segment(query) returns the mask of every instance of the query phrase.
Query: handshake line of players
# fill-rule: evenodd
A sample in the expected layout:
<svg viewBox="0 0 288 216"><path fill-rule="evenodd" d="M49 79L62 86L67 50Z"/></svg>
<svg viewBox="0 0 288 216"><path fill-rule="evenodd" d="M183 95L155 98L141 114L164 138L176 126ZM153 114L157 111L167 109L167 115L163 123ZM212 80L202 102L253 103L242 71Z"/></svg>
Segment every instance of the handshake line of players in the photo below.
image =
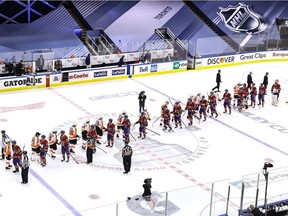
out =
<svg viewBox="0 0 288 216"><path fill-rule="evenodd" d="M171 119L175 124L175 128L179 127L182 128L182 123L185 124L181 118L182 112L187 113L187 118L189 121L188 125L193 125L193 118L197 118L200 122L203 116L203 121L206 121L207 113L211 113L210 117L214 117L214 115L216 119L220 113L217 110L217 102L223 102L224 112L225 113L231 114L231 109L232 107L240 112L244 109L248 109L249 105L255 109L257 97L258 94L258 106L264 107L265 101L265 96L267 92L266 86L261 83L258 90L254 82L251 87L247 87L246 83L242 84L237 82L233 89L234 90L233 99L231 94L227 88L221 98L218 93L211 91L209 95L207 92L207 100L206 96L199 93L195 96L190 96L187 101L184 110L182 109L180 100L176 101L173 105L170 100L165 102L161 107L161 116L160 126L164 125L163 130L173 131L170 123ZM278 104L278 100L281 88L278 78L273 85L271 89L272 99L272 104L276 106ZM173 108L171 112L168 107L169 101ZM250 99L250 105L247 103ZM232 104L232 99L233 101L233 107Z"/></svg>

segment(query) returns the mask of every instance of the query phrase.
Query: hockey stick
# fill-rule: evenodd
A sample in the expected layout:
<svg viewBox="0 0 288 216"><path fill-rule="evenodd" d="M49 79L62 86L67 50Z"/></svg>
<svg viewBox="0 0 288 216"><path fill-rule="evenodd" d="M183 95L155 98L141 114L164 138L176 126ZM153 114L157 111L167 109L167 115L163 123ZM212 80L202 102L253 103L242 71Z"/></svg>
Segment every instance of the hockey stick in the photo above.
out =
<svg viewBox="0 0 288 216"><path fill-rule="evenodd" d="M154 127L154 123L160 119L161 117L160 115L154 122L153 120L152 127Z"/></svg>
<svg viewBox="0 0 288 216"><path fill-rule="evenodd" d="M181 118L181 121L186 128L189 128L187 126Z"/></svg>
<svg viewBox="0 0 288 216"><path fill-rule="evenodd" d="M107 152L98 146L96 144L96 148L98 148L104 152L104 153L108 153Z"/></svg>
<svg viewBox="0 0 288 216"><path fill-rule="evenodd" d="M136 140L135 138L130 131L129 132L129 133L132 137L134 140L135 142Z"/></svg>
<svg viewBox="0 0 288 216"><path fill-rule="evenodd" d="M170 98L168 98L169 101L172 107L174 107L174 106Z"/></svg>
<svg viewBox="0 0 288 216"><path fill-rule="evenodd" d="M146 129L160 136L160 134L146 127Z"/></svg>
<svg viewBox="0 0 288 216"><path fill-rule="evenodd" d="M74 158L72 154L69 154L71 157L76 163L77 164L79 164L79 162Z"/></svg>

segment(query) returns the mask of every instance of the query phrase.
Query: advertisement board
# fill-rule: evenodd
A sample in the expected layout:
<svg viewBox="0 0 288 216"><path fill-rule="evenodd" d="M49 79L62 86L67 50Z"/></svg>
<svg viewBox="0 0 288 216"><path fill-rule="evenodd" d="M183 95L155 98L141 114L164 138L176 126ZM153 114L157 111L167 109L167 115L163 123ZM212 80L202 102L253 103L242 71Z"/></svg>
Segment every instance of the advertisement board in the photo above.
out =
<svg viewBox="0 0 288 216"><path fill-rule="evenodd" d="M101 78L110 77L120 76L127 75L127 67L123 67L111 67L94 69L76 70L70 71L68 75L68 81L71 82L89 80L97 78Z"/></svg>
<svg viewBox="0 0 288 216"><path fill-rule="evenodd" d="M147 64L142 64L132 65L133 69L132 67L133 74L140 74L151 73L167 71L183 69L186 69L187 67L187 60L182 60L184 61L165 62L161 63Z"/></svg>

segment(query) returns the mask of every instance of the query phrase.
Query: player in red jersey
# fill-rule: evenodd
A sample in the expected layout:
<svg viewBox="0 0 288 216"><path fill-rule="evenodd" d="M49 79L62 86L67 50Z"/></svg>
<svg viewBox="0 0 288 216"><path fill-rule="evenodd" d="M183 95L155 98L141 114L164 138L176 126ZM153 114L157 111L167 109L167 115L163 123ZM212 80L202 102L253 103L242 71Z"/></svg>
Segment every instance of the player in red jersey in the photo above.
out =
<svg viewBox="0 0 288 216"><path fill-rule="evenodd" d="M163 131L164 131L168 128L169 128L168 132L169 131L173 130L172 129L170 122L171 118L170 111L167 106L166 104L163 108L163 113L162 115L164 120L164 124Z"/></svg>
<svg viewBox="0 0 288 216"><path fill-rule="evenodd" d="M176 129L178 127L178 123L181 130L182 128L182 122L181 115L183 111L181 106L180 101L176 101L173 107L173 111L172 111L174 116L175 126Z"/></svg>
<svg viewBox="0 0 288 216"><path fill-rule="evenodd" d="M211 111L211 116L212 118L215 113L215 118L219 117L218 116L217 109L216 111L217 103L217 98L214 92L212 91L211 90L209 97L208 97L210 109Z"/></svg>
<svg viewBox="0 0 288 216"><path fill-rule="evenodd" d="M63 130L61 130L60 135L60 140L61 148L62 158L61 162L65 161L65 153L67 157L66 163L67 162L69 162L70 157L69 144L69 140L67 136L65 135L65 131Z"/></svg>
<svg viewBox="0 0 288 216"><path fill-rule="evenodd" d="M208 105L208 101L206 100L204 95L202 95L202 97L199 103L200 105L199 116L200 114L200 119L202 119L202 115L204 116L204 120L202 121L206 121L207 114L206 112Z"/></svg>
<svg viewBox="0 0 288 216"><path fill-rule="evenodd" d="M127 114L126 115L125 113L123 122L122 124L123 126L124 140L122 141L126 142L130 142L130 131L131 123L129 119Z"/></svg>
<svg viewBox="0 0 288 216"><path fill-rule="evenodd" d="M258 99L259 101L258 106L262 105L262 107L264 107L265 99L266 92L266 88L264 84L262 83L261 83L258 90L259 91L258 94Z"/></svg>
<svg viewBox="0 0 288 216"><path fill-rule="evenodd" d="M146 115L146 113L145 112L141 112L141 114L138 120L139 121L136 121L134 125L139 123L140 127L139 125L139 134L138 138L140 138L145 139L146 137L146 128L148 125L148 121Z"/></svg>
<svg viewBox="0 0 288 216"><path fill-rule="evenodd" d="M279 97L281 89L281 87L279 83L279 81L280 80L276 79L274 84L273 84L271 88L272 98L272 105L277 106L279 102Z"/></svg>
<svg viewBox="0 0 288 216"><path fill-rule="evenodd" d="M232 99L231 95L228 91L228 89L225 89L225 93L223 95L222 100L224 100L224 105L223 103L224 108L224 112L222 113L227 113L227 107L229 110L229 114L231 114L231 103ZM237 98L238 96L238 91L237 93Z"/></svg>
<svg viewBox="0 0 288 216"><path fill-rule="evenodd" d="M40 144L40 161L42 166L46 166L46 157L48 149L48 142L45 135L41 135Z"/></svg>
<svg viewBox="0 0 288 216"><path fill-rule="evenodd" d="M187 116L189 120L189 121L188 125L192 125L193 123L193 117L196 113L197 106L193 100L192 97L189 97L186 104L185 110L187 110L188 114L187 112Z"/></svg>
<svg viewBox="0 0 288 216"><path fill-rule="evenodd" d="M16 169L12 172L15 173L19 172L19 165L21 168L22 164L22 152L21 148L17 145L15 140L12 141L12 142L13 160L13 164L15 168Z"/></svg>
<svg viewBox="0 0 288 216"><path fill-rule="evenodd" d="M106 128L107 134L107 143L106 147L113 147L114 143L114 136L116 131L115 128L115 124L113 123L113 119L110 118Z"/></svg>
<svg viewBox="0 0 288 216"><path fill-rule="evenodd" d="M255 108L256 102L257 92L257 88L255 84L256 83L252 83L252 87L250 93L250 98L251 102L250 107L251 105L254 109Z"/></svg>

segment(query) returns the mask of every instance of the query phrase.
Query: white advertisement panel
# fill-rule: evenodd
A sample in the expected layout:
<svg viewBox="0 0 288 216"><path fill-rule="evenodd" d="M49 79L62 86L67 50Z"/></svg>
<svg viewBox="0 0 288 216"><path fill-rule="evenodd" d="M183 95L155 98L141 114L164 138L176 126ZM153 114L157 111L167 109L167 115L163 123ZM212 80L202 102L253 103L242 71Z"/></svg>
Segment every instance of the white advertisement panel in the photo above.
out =
<svg viewBox="0 0 288 216"><path fill-rule="evenodd" d="M126 56L126 57L125 61L129 61L129 62L133 61L137 62L135 61L139 61L140 57L140 53L138 52L136 53L128 53Z"/></svg>
<svg viewBox="0 0 288 216"><path fill-rule="evenodd" d="M63 62L63 68L74 67L76 67L79 63L79 58L70 58L68 59L63 59L62 64Z"/></svg>
<svg viewBox="0 0 288 216"><path fill-rule="evenodd" d="M185 60L181 61L168 62L153 64L149 64L133 65L133 69L132 70L133 74L137 74L150 73L167 71L171 70L186 69L187 67L187 60Z"/></svg>
<svg viewBox="0 0 288 216"><path fill-rule="evenodd" d="M19 88L27 86L33 86L33 85L37 86L46 85L46 75L27 75L25 76L17 77L1 78L0 81L0 89L8 89Z"/></svg>
<svg viewBox="0 0 288 216"><path fill-rule="evenodd" d="M91 59L91 64L94 65L98 65L103 63L104 61L104 56L92 56Z"/></svg>
<svg viewBox="0 0 288 216"><path fill-rule="evenodd" d="M115 54L113 55L104 55L103 58L103 62L107 64L113 63L117 63L118 62L120 57L118 59L118 56L116 61L116 55Z"/></svg>
<svg viewBox="0 0 288 216"><path fill-rule="evenodd" d="M69 72L68 77L69 82L72 82L84 80L89 80L97 78L111 77L118 76L122 76L127 74L127 68L125 67L113 67L109 68L105 68L86 70L81 70L77 71Z"/></svg>
<svg viewBox="0 0 288 216"><path fill-rule="evenodd" d="M264 52L260 52L246 53L234 55L224 56L214 57L208 58L196 59L195 65L196 69L202 66L213 66L217 65L221 66L222 65L226 65L238 63L257 62L264 62L268 60L279 59L283 59L288 58L288 51L268 51Z"/></svg>

